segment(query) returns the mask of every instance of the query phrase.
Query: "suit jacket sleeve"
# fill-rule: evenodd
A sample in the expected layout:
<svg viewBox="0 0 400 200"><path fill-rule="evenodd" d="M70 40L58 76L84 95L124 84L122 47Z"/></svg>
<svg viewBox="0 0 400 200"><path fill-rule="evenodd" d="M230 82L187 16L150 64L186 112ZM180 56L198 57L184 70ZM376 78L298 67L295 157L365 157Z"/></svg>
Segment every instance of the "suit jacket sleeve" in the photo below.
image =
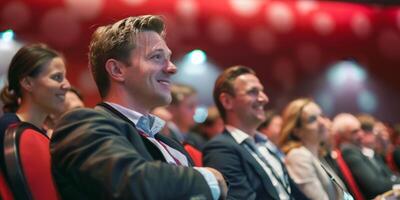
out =
<svg viewBox="0 0 400 200"><path fill-rule="evenodd" d="M371 199L391 189L392 185L390 179L379 174L371 165L368 160L364 159L360 151L356 150L353 148L346 148L342 150L343 157L355 179L360 188L367 199Z"/></svg>
<svg viewBox="0 0 400 200"><path fill-rule="evenodd" d="M249 200L256 199L256 193L247 177L243 168L242 160L238 152L236 152L234 148L220 141L212 141L207 144L203 150L203 165L214 168L221 172L228 184L228 199L235 199L240 200L244 199Z"/></svg>
<svg viewBox="0 0 400 200"><path fill-rule="evenodd" d="M293 149L288 154L285 159L285 163L290 175L298 186L299 188L308 198L313 199L327 200L329 199L318 176L315 168L313 164L313 159L311 154L309 155L305 152L299 149Z"/></svg>
<svg viewBox="0 0 400 200"><path fill-rule="evenodd" d="M70 191L74 190L90 199L188 199L195 196L211 199L211 192L205 180L201 174L192 168L176 166L153 160L147 151L140 137L132 126L127 123L109 116L104 113L88 109L81 109L67 114L59 122L51 142L51 152L54 176L62 197L68 199ZM72 184L74 188L70 189Z"/></svg>

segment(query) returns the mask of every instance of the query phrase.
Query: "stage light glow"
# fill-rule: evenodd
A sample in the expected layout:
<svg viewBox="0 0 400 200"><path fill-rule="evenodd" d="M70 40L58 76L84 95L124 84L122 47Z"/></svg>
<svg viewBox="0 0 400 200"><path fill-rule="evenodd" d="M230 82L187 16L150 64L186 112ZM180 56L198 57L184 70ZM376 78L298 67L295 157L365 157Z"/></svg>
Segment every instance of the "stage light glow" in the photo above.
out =
<svg viewBox="0 0 400 200"><path fill-rule="evenodd" d="M327 74L327 78L330 84L335 87L338 88L348 87L354 85L359 84L365 81L367 77L367 73L366 72L360 65L353 61L340 61L332 66L328 72Z"/></svg>
<svg viewBox="0 0 400 200"><path fill-rule="evenodd" d="M206 119L208 115L208 111L207 107L203 106L198 106L200 107L197 107L195 111L195 116L194 114L193 118L196 123L203 123Z"/></svg>
<svg viewBox="0 0 400 200"><path fill-rule="evenodd" d="M1 33L1 40L5 42L9 42L13 40L14 36L15 35L13 30L9 29Z"/></svg>
<svg viewBox="0 0 400 200"><path fill-rule="evenodd" d="M357 97L357 103L359 108L364 112L369 112L371 113L375 111L377 106L377 100L376 96L373 92L366 90L362 90Z"/></svg>
<svg viewBox="0 0 400 200"><path fill-rule="evenodd" d="M193 64L197 65L205 63L207 59L206 53L204 51L197 49L195 50L194 50L187 54L188 57L190 62Z"/></svg>

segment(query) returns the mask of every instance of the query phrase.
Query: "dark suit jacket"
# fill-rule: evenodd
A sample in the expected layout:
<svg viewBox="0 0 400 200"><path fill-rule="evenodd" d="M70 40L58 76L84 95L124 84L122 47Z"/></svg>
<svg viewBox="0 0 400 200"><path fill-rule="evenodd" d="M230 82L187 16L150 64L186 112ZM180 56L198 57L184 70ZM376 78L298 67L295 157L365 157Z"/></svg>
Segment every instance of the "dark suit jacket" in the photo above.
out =
<svg viewBox="0 0 400 200"><path fill-rule="evenodd" d="M350 144L346 144L341 146L343 158L349 167L352 174L365 198L370 200L380 194L392 189L392 185L400 181L398 180L391 181L391 174L390 170L386 169L385 164L377 159L375 166L368 157L364 156L359 148Z"/></svg>
<svg viewBox="0 0 400 200"><path fill-rule="evenodd" d="M62 199L155 199L211 199L211 193L207 183L201 174L192 168L186 167L180 167L165 163L163 156L156 146L138 133L134 125L124 116L110 106L103 104L94 109L78 109L65 114L57 125L50 143L53 175ZM182 146L158 133L159 140L187 155ZM191 159L187 156L188 160L192 164Z"/></svg>
<svg viewBox="0 0 400 200"><path fill-rule="evenodd" d="M205 145L203 152L203 162L205 166L209 166L217 169L223 174L228 183L229 188L228 193L228 199L235 199L240 200L244 199L248 200L257 199L272 199L279 200L278 192L273 185L268 175L262 167L257 161L243 146L239 145L229 133L226 129L224 133L214 138ZM308 199L298 189L294 182L289 178L293 199Z"/></svg>

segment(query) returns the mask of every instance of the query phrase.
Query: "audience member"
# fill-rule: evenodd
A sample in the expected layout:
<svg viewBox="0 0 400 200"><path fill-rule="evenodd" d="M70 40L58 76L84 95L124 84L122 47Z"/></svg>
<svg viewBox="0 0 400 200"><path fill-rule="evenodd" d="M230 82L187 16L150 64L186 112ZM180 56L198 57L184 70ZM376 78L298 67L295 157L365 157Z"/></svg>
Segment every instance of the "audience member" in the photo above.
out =
<svg viewBox="0 0 400 200"><path fill-rule="evenodd" d="M217 78L214 89L214 99L218 109L225 123L226 128L222 134L214 138L207 143L203 151L203 160L205 165L213 167L221 171L226 178L229 186L228 199L245 199L249 200L254 199L304 199L306 198L298 189L289 176L285 167L277 154L268 147L272 142L268 141L265 136L257 131L258 126L265 120L264 108L268 101L268 98L264 92L264 88L253 70L247 67L241 66L235 66L224 70L222 74Z"/></svg>
<svg viewBox="0 0 400 200"><path fill-rule="evenodd" d="M210 168L193 168L193 162L180 144L158 133L166 122L148 113L156 107L166 105L171 102L170 83L170 76L176 73L176 67L170 62L171 52L164 40L164 22L159 16L145 15L136 17L128 17L115 23L97 28L93 35L89 48L89 56L91 71L103 102L94 109L76 109L63 115L57 124L50 146L53 166L53 174L62 199L217 199L224 196L226 189L225 181L222 176L217 170Z"/></svg>
<svg viewBox="0 0 400 200"><path fill-rule="evenodd" d="M258 128L258 129L261 133L265 134L271 142L273 142L277 147L279 143L279 134L281 130L282 126L282 118L279 114L272 110L265 111L266 119Z"/></svg>
<svg viewBox="0 0 400 200"><path fill-rule="evenodd" d="M64 61L62 57L59 53L43 44L33 44L22 47L14 56L10 64L7 76L7 82L1 93L1 99L4 104L3 110L5 114L0 119L0 134L1 160L1 167L4 169L3 141L5 132L9 125L19 122L26 122L31 124L39 131L43 131L42 127L47 116L52 113L56 113L61 111L63 107L67 91L70 85L66 77L66 69Z"/></svg>
<svg viewBox="0 0 400 200"><path fill-rule="evenodd" d="M84 106L83 97L79 91L75 88L74 87L70 87L65 95L65 98L64 107L60 112L56 113L49 114L46 118L43 127L44 131L45 130L48 137L51 138L53 131L55 125L57 121L61 116L61 115L70 110L78 108L82 108L86 106Z"/></svg>
<svg viewBox="0 0 400 200"><path fill-rule="evenodd" d="M171 88L171 93L172 99L171 103L167 108L171 114L172 118L167 124L171 137L177 141L183 144L188 144L199 150L203 149L203 142L200 136L190 130L195 126L194 116L195 112L198 105L198 99L196 90L192 87L188 85L180 84L173 84Z"/></svg>
<svg viewBox="0 0 400 200"><path fill-rule="evenodd" d="M342 191L345 186L329 165L323 165L319 159L321 155L321 142L327 140L327 127L320 108L315 102L310 99L304 98L293 100L287 105L282 114L283 120L280 142L280 146L286 155L285 159L285 163L290 175L301 190L308 198L322 200L344 199L344 195L346 191ZM330 176L334 177L335 183L330 178Z"/></svg>
<svg viewBox="0 0 400 200"><path fill-rule="evenodd" d="M366 199L371 199L387 191L392 189L392 185L395 184L400 183L397 177L390 173L388 173L384 166L371 157L367 157L362 153L363 133L361 130L361 123L352 114L342 113L335 117L333 121L332 130L338 139L337 142L344 160L349 168L358 186Z"/></svg>
<svg viewBox="0 0 400 200"><path fill-rule="evenodd" d="M224 125L221 117L219 114L218 110L215 106L211 106L207 108L208 113L207 116L204 122L202 123L197 124L193 129L194 132L200 135L203 139L204 144L216 136L222 133L224 129Z"/></svg>

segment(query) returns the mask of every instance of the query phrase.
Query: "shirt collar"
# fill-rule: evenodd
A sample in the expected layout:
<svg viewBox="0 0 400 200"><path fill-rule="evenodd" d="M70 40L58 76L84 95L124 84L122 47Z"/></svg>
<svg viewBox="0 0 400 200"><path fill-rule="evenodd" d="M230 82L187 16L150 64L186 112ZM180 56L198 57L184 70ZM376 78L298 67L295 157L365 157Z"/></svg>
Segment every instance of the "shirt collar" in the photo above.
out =
<svg viewBox="0 0 400 200"><path fill-rule="evenodd" d="M118 104L113 103L109 102L104 102L111 106L122 114L135 124L136 128L137 128L144 133L151 137L155 137L155 134L159 133L165 125L165 121L156 116L155 116L151 114L144 115L140 113L125 107Z"/></svg>
<svg viewBox="0 0 400 200"><path fill-rule="evenodd" d="M254 140L253 138L248 135L248 134L237 128L230 125L226 125L226 128L231 135L238 144L240 144L244 142L247 138L249 138L253 140Z"/></svg>
<svg viewBox="0 0 400 200"><path fill-rule="evenodd" d="M259 143L267 143L268 139L266 136L259 132L256 132L255 136L253 137L252 137L246 133L239 129L230 125L226 125L226 128L238 144L240 144L245 140L249 138L250 139L254 141L252 142Z"/></svg>

